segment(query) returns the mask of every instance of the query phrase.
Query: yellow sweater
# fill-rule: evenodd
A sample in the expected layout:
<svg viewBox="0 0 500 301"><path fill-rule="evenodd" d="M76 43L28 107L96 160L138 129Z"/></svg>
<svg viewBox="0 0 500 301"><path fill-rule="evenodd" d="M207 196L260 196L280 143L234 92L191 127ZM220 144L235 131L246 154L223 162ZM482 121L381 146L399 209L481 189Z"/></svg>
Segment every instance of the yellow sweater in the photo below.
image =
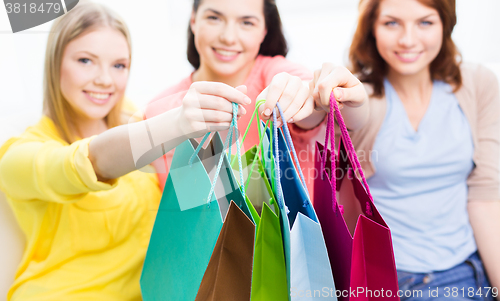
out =
<svg viewBox="0 0 500 301"><path fill-rule="evenodd" d="M88 156L88 145L92 138L83 139L69 145L59 136L52 120L44 116L38 124L27 129L21 136L8 140L0 149L0 189L4 192L27 239L26 248L13 285L7 296L7 300L66 300L141 300L139 279L161 195L155 174L136 171L108 183L98 181Z"/></svg>

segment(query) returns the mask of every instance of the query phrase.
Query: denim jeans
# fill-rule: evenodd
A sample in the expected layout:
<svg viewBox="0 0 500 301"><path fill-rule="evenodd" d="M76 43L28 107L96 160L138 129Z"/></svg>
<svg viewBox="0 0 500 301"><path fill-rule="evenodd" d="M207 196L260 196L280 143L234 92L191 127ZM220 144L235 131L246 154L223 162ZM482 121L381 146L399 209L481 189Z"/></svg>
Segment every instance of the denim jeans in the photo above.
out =
<svg viewBox="0 0 500 301"><path fill-rule="evenodd" d="M469 257L466 261L448 270L429 273L413 273L402 271L398 271L398 276L399 288L398 295L401 301L426 300L472 300L491 301L495 300L492 295L493 291L498 295L498 288L492 289L486 276L483 265L481 260L476 252Z"/></svg>

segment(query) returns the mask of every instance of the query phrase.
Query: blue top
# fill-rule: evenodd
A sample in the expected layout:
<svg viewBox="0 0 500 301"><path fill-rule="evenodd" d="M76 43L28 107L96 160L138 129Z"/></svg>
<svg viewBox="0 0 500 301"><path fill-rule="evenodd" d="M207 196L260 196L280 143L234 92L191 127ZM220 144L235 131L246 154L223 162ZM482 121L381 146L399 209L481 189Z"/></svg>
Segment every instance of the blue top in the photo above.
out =
<svg viewBox="0 0 500 301"><path fill-rule="evenodd" d="M377 172L367 180L377 208L389 226L392 233L397 270L423 273L448 269L462 262L477 250L467 211L467 201L468 189L466 181L473 168L473 142L470 126L458 103L450 85L440 81L435 81L429 106L416 131L412 127L405 109L395 90L386 78L384 83L387 106L386 116L376 139L371 157Z"/></svg>

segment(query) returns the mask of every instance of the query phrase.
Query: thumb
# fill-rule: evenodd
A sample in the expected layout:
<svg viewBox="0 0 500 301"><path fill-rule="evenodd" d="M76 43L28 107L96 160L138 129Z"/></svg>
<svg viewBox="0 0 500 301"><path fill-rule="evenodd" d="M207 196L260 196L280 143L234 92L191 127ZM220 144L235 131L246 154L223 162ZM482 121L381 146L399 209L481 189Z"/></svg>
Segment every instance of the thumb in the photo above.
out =
<svg viewBox="0 0 500 301"><path fill-rule="evenodd" d="M256 102L258 102L260 100L265 100L267 99L268 89L269 91L269 87L268 85L257 97ZM258 110L258 114L261 115L262 115L263 110L265 109L264 103L261 104Z"/></svg>
<svg viewBox="0 0 500 301"><path fill-rule="evenodd" d="M235 89L245 94L247 94L247 86L245 85L239 85L241 86L237 86Z"/></svg>
<svg viewBox="0 0 500 301"><path fill-rule="evenodd" d="M337 87L333 90L336 100L340 103L342 103L352 107L356 107L362 105L367 97L366 91L362 85L358 85L348 88L343 88Z"/></svg>

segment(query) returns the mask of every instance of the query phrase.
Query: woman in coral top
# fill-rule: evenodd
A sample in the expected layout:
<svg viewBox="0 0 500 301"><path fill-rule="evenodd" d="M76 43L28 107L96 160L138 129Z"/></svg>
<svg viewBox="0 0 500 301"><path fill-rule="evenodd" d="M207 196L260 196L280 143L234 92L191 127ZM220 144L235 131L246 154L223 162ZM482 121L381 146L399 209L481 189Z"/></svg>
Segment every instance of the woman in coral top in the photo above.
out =
<svg viewBox="0 0 500 301"><path fill-rule="evenodd" d="M280 16L274 0L195 0L188 30L187 58L195 69L193 73L175 85L164 91L151 102L146 111L146 119L181 105L184 95L197 92L193 83L198 83L198 88L211 82L220 82L236 87L247 94L252 101L244 106L247 112L253 112L258 95L266 89L260 97L265 97L266 103L259 108L259 114L263 120L268 120L276 103L280 102L286 121L292 123L291 130L293 139L297 142L297 149L307 182L312 184L311 170L314 174L312 149L308 149L306 141L315 136L322 127L318 127L326 115L323 110L314 110L314 104L310 95L308 85L313 73L300 65L291 62L285 58L288 50L287 43L283 34ZM341 76L342 86L346 88L354 87L356 99L349 99L356 103L362 101L366 95L362 86L349 72ZM173 155L172 150L154 164L159 175L160 185L164 185ZM244 148L248 149L258 143L257 125L255 121L244 143ZM244 131L250 122L251 114L247 114L240 119L238 124L240 131ZM353 85L344 85L343 82L356 83ZM312 185L307 186L312 195ZM355 80L344 80L350 77ZM282 123L281 116L278 122Z"/></svg>
<svg viewBox="0 0 500 301"><path fill-rule="evenodd" d="M141 300L139 278L161 195L155 174L134 171L148 164L158 157L150 136L168 150L190 137L199 137L209 130L228 130L232 115L232 103L244 104L247 98L244 94L226 85L216 83L199 89L205 93L215 89L224 94L224 98L215 97L203 102L189 96L184 97L181 106L150 119L127 124L133 111L124 99L131 60L130 37L126 25L117 15L103 6L87 2L81 2L67 14L54 22L47 43L44 77L44 115L38 124L27 129L21 136L10 139L0 149L0 189L4 192L27 239L26 249L13 284L8 293L7 300Z"/></svg>
<svg viewBox="0 0 500 301"><path fill-rule="evenodd" d="M370 154L361 163L376 206L391 229L398 277L401 300L491 300L498 295L500 283L500 196L499 192L500 112L500 96L498 80L490 70L478 65L461 63L459 53L451 37L456 21L455 0L362 0L359 5L360 15L350 52L352 68L370 92L368 122L362 127L351 132L352 143L360 154ZM338 69L326 64L323 69L316 72L314 98L328 108L330 92L335 85L330 83Z"/></svg>

